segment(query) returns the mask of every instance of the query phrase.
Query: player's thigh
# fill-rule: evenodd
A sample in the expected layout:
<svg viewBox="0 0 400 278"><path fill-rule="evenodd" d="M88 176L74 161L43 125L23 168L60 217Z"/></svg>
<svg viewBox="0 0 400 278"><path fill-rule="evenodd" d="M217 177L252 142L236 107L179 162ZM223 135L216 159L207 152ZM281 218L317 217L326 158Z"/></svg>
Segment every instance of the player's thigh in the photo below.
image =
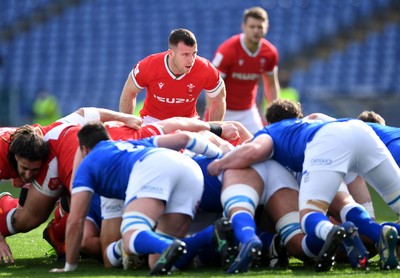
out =
<svg viewBox="0 0 400 278"><path fill-rule="evenodd" d="M47 220L49 216L53 210L56 203L58 197L50 197L40 193L36 188L32 187L28 191L28 193L23 207L17 208L13 216L13 224L16 230L21 232L25 232L35 228Z"/></svg>
<svg viewBox="0 0 400 278"><path fill-rule="evenodd" d="M184 214L173 213L169 213L167 214L163 214L158 221L156 230L168 235L179 238L182 238L186 236L188 229L192 219L190 215Z"/></svg>
<svg viewBox="0 0 400 278"><path fill-rule="evenodd" d="M226 170L223 176L223 186L222 191L226 189L227 187L238 184L245 184L251 187L257 192L260 197L263 191L264 187L264 186L263 182L261 178L254 169L250 168L245 168L247 169L232 169Z"/></svg>
<svg viewBox="0 0 400 278"><path fill-rule="evenodd" d="M275 223L280 219L287 214L291 212L295 212L299 211L298 200L299 195L298 191L288 188L282 188L274 193L269 199L265 206L269 216L271 220Z"/></svg>

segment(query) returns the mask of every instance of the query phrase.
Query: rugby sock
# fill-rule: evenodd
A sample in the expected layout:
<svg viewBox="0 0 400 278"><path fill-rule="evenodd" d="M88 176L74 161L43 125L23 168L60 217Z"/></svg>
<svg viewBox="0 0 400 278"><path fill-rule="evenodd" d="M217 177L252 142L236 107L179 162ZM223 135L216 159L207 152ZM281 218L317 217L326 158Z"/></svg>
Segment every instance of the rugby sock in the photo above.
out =
<svg viewBox="0 0 400 278"><path fill-rule="evenodd" d="M0 198L0 213L6 213L12 209L17 207L19 202L19 199L17 198L13 198L12 195L7 192L4 192L2 197L1 195Z"/></svg>
<svg viewBox="0 0 400 278"><path fill-rule="evenodd" d="M302 247L304 254L308 257L312 259L316 258L322 248L324 244L324 241L320 239L315 236L311 235L307 235L303 237L302 242Z"/></svg>
<svg viewBox="0 0 400 278"><path fill-rule="evenodd" d="M350 221L354 223L354 224L358 229L359 233L366 236L376 243L379 242L381 227L379 224L372 220L365 208L357 204L348 204L342 208L340 214L342 222Z"/></svg>
<svg viewBox="0 0 400 278"><path fill-rule="evenodd" d="M113 267L118 267L122 265L122 252L121 247L122 249L121 243L122 245L122 239L121 239L116 242L114 242L109 245L108 245L106 253L107 253L107 257L109 261Z"/></svg>
<svg viewBox="0 0 400 278"><path fill-rule="evenodd" d="M263 247L267 249L268 250L273 240L276 233L273 233L262 230L258 228L256 228L256 233L259 238L262 242L263 243Z"/></svg>
<svg viewBox="0 0 400 278"><path fill-rule="evenodd" d="M131 236L129 244L129 248L132 253L141 254L148 254L157 253L161 254L170 244L172 244L173 240L165 238L166 237L161 236L154 232L149 230L142 230L136 232Z"/></svg>
<svg viewBox="0 0 400 278"><path fill-rule="evenodd" d="M313 235L321 239L326 240L328 234L333 227L334 226L325 215L319 212L310 212L304 216L301 222L301 225L302 229L306 234Z"/></svg>
<svg viewBox="0 0 400 278"><path fill-rule="evenodd" d="M392 222L383 222L379 225L382 227L386 225L387 225L391 226L395 228L400 235L400 225L396 223Z"/></svg>
<svg viewBox="0 0 400 278"><path fill-rule="evenodd" d="M5 237L11 235L11 234L8 229L7 226L7 213L1 213L0 216L0 233Z"/></svg>
<svg viewBox="0 0 400 278"><path fill-rule="evenodd" d="M246 211L241 211L234 213L231 218L231 223L234 233L236 237L240 242L244 244L249 240L256 236L256 232L255 223L252 214Z"/></svg>
<svg viewBox="0 0 400 278"><path fill-rule="evenodd" d="M66 214L65 216L58 219L54 218L51 222L50 227L53 231L54 239L56 239L58 241L65 241L66 221L67 223L68 215L70 214Z"/></svg>
<svg viewBox="0 0 400 278"><path fill-rule="evenodd" d="M175 265L175 267L180 268L182 268L190 262L200 251L202 249L207 245L211 245L214 234L214 227L215 226L211 225L206 228L188 237L182 239L180 240L186 243L186 246L187 252Z"/></svg>
<svg viewBox="0 0 400 278"><path fill-rule="evenodd" d="M60 204L58 201L58 204L54 211L54 218L58 220L59 219L60 219L64 216L64 212L63 212Z"/></svg>
<svg viewBox="0 0 400 278"><path fill-rule="evenodd" d="M12 208L9 212L3 213L0 214L0 233L5 237L12 235L17 233L14 228L12 224L12 217L16 209L15 207L13 210Z"/></svg>

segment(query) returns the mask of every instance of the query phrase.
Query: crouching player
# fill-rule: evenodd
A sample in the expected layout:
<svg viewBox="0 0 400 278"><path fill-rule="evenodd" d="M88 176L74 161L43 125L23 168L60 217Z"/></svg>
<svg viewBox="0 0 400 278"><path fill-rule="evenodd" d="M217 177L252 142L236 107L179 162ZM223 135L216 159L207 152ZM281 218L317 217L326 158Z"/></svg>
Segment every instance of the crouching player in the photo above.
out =
<svg viewBox="0 0 400 278"><path fill-rule="evenodd" d="M203 190L203 178L200 169L194 161L182 154L162 148L155 148L152 144L136 141L125 141L112 142L106 128L100 123L93 123L84 126L78 133L81 155L84 157L76 173L71 193L71 211L67 222L66 241L67 248L65 268L59 269L53 269L52 272L74 271L77 267L81 240L83 233L83 225L93 192L109 198L125 199L125 206L121 228L123 244L123 251L128 254L151 254L149 258L150 274L155 275L167 274L174 263L185 252L186 246L182 241L169 239L152 231L157 221L157 230L166 235L174 237L184 237L192 219ZM177 149L181 148L181 141L177 140L177 136L188 136L183 133L151 138L159 144L163 141L173 140ZM217 157L220 153L218 148L214 145L209 144L206 148L200 147L205 154ZM191 137L193 144L188 145L192 151L199 151L195 138Z"/></svg>

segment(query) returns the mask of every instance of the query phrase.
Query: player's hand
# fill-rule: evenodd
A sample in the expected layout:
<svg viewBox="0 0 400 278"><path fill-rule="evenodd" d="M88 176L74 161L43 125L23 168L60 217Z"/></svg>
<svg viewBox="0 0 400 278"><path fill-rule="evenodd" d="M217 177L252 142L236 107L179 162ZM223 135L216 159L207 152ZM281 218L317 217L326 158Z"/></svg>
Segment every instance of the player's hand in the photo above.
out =
<svg viewBox="0 0 400 278"><path fill-rule="evenodd" d="M208 165L207 169L208 173L212 176L218 176L222 171L222 169L220 169L219 164L219 159L217 159L215 160Z"/></svg>
<svg viewBox="0 0 400 278"><path fill-rule="evenodd" d="M11 251L3 236L1 234L0 236L0 250L1 262L3 262L6 264L14 264L14 259Z"/></svg>
<svg viewBox="0 0 400 278"><path fill-rule="evenodd" d="M12 181L12 186L17 188L21 188L27 183L21 179L23 178L17 177L19 178L13 178Z"/></svg>
<svg viewBox="0 0 400 278"><path fill-rule="evenodd" d="M76 270L78 265L76 264L72 264L66 263L64 267L65 268L54 268L49 271L50 272L54 272L52 273L56 272L58 273L61 272L71 272Z"/></svg>
<svg viewBox="0 0 400 278"><path fill-rule="evenodd" d="M139 117L134 115L130 115L126 114L126 117L121 121L127 126L136 130L140 129L140 128L143 123L143 122L142 118Z"/></svg>
<svg viewBox="0 0 400 278"><path fill-rule="evenodd" d="M239 133L237 128L234 124L230 123L225 123L221 125L222 131L221 137L226 140L229 141L234 141L239 139L240 138Z"/></svg>
<svg viewBox="0 0 400 278"><path fill-rule="evenodd" d="M49 271L49 272L53 273L68 272L63 268L54 268Z"/></svg>

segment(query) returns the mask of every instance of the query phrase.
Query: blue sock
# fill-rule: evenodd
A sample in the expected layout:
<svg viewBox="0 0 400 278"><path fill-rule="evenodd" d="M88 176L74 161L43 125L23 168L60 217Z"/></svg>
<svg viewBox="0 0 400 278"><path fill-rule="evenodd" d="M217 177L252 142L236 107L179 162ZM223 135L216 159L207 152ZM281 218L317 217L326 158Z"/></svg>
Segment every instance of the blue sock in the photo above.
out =
<svg viewBox="0 0 400 278"><path fill-rule="evenodd" d="M316 231L316 229L317 225L324 221L326 221L330 223L329 219L323 214L319 212L312 212L308 214L307 214L305 219L302 220L302 230L307 234L321 238L321 234L324 232L320 232Z"/></svg>
<svg viewBox="0 0 400 278"><path fill-rule="evenodd" d="M379 225L381 226L388 225L394 227L397 231L399 235L400 233L400 225L394 222L383 222Z"/></svg>
<svg viewBox="0 0 400 278"><path fill-rule="evenodd" d="M264 247L268 250L268 249L271 244L276 233L274 233L262 230L258 228L256 228L256 233L258 237L259 237L262 242Z"/></svg>
<svg viewBox="0 0 400 278"><path fill-rule="evenodd" d="M182 268L192 260L204 247L208 245L212 245L212 241L214 233L214 227L215 226L211 225L206 228L194 234L189 237L181 239L182 241L186 243L186 246L187 252L175 265L175 267L180 268Z"/></svg>
<svg viewBox="0 0 400 278"><path fill-rule="evenodd" d="M345 216L346 221L350 221L354 223L354 225L359 228L358 229L359 233L362 234L366 236L376 243L380 241L379 240L381 230L381 226L377 223L371 219L368 213L363 207L359 206L355 206L349 210Z"/></svg>
<svg viewBox="0 0 400 278"><path fill-rule="evenodd" d="M311 235L306 235L303 240L303 244L305 244L309 252L313 253L312 254L308 254L308 252L305 252L306 255L312 258L313 256L315 257L318 255L322 248L324 244L324 241L320 239L315 236Z"/></svg>
<svg viewBox="0 0 400 278"><path fill-rule="evenodd" d="M256 236L255 229L256 231L255 224L253 217L250 213L246 212L240 212L235 214L234 215L231 220L233 230L236 237L242 244L245 244L247 241Z"/></svg>
<svg viewBox="0 0 400 278"><path fill-rule="evenodd" d="M173 240L163 237L152 231L148 230L144 230L139 232L136 236L135 240L133 242L134 249L135 249L137 253L142 254L149 254L156 253L161 254L171 243L172 245Z"/></svg>

